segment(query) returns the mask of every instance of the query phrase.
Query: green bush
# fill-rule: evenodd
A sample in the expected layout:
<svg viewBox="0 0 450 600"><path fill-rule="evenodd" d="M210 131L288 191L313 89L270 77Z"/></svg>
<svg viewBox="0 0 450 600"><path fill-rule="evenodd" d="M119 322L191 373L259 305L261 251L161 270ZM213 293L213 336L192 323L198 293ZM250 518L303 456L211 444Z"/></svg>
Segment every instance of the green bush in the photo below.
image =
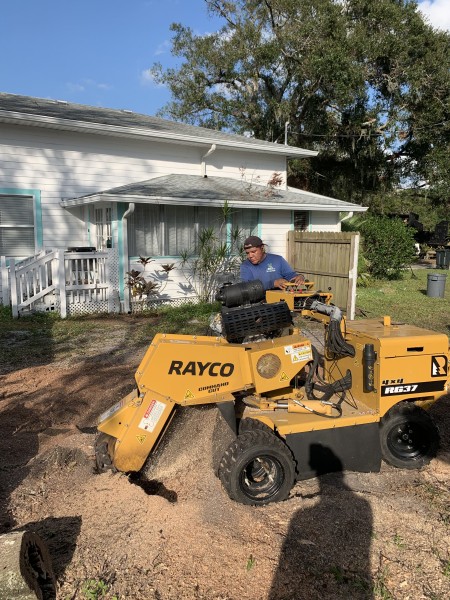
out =
<svg viewBox="0 0 450 600"><path fill-rule="evenodd" d="M360 230L362 238L362 249L364 258L367 262L367 268L370 275L377 279L397 279L401 278L403 268L411 263L415 255L414 250L414 232L411 228L407 228L401 220L369 215L360 225Z"/></svg>

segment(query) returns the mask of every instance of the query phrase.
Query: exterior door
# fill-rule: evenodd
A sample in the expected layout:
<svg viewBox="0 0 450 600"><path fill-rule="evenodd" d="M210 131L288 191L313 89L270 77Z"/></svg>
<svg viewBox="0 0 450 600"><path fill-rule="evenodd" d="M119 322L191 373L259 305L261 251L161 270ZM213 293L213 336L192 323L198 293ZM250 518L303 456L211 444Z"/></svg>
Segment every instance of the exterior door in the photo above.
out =
<svg viewBox="0 0 450 600"><path fill-rule="evenodd" d="M95 241L97 251L112 247L111 211L111 207L104 207L102 208L95 208L95 228L96 236Z"/></svg>

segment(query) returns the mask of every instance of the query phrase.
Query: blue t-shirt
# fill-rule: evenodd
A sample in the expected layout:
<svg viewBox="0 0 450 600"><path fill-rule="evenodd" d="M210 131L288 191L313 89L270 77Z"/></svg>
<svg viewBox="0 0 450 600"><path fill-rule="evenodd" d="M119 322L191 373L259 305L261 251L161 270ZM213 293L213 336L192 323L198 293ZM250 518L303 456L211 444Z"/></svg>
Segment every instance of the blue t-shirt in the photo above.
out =
<svg viewBox="0 0 450 600"><path fill-rule="evenodd" d="M288 262L281 256L273 254L266 254L263 260L259 264L254 265L247 259L241 264L240 271L240 276L242 281L250 281L259 279L263 284L265 290L273 289L275 279L283 278L289 281L298 274L292 269Z"/></svg>

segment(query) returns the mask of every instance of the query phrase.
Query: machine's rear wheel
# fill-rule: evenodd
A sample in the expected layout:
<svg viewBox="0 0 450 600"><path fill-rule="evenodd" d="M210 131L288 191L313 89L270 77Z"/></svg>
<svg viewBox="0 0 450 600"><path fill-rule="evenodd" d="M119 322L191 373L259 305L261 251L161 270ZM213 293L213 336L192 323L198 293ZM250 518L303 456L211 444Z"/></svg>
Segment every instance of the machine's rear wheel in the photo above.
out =
<svg viewBox="0 0 450 600"><path fill-rule="evenodd" d="M260 430L265 431L271 434L273 433L272 429L267 425L257 419L249 418L242 418L239 424L239 435L250 431Z"/></svg>
<svg viewBox="0 0 450 600"><path fill-rule="evenodd" d="M439 432L427 412L413 404L401 403L391 408L381 420L380 432L382 456L386 463L396 467L408 469L418 469L429 463L436 454L439 444Z"/></svg>
<svg viewBox="0 0 450 600"><path fill-rule="evenodd" d="M104 433L99 433L95 441L95 453L96 465L98 472L116 471L116 470L113 464L111 456L113 456L114 447L116 440L114 437Z"/></svg>
<svg viewBox="0 0 450 600"><path fill-rule="evenodd" d="M294 482L295 476L295 467L292 455L288 447L272 433L257 429L240 434L230 445L224 454L219 467L219 476L224 487L231 499L244 504L255 505L263 505L273 502L281 501L287 498Z"/></svg>

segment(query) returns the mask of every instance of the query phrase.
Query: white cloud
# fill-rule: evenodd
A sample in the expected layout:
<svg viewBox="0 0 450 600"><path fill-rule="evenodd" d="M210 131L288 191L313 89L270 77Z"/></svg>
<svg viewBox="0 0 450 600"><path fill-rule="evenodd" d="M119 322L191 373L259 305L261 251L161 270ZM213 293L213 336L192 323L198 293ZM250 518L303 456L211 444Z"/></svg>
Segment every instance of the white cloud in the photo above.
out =
<svg viewBox="0 0 450 600"><path fill-rule="evenodd" d="M149 86L157 88L162 88L166 87L164 84L156 82L153 75L151 71L151 69L147 69L143 71L142 70L140 77L141 86L142 85Z"/></svg>
<svg viewBox="0 0 450 600"><path fill-rule="evenodd" d="M67 89L71 92L81 92L85 91L85 86L79 83L72 83L70 82L66 84Z"/></svg>
<svg viewBox="0 0 450 600"><path fill-rule="evenodd" d="M160 44L159 45L155 51L153 56L158 56L164 54L165 54L169 51L171 47L171 42L168 40L166 40Z"/></svg>
<svg viewBox="0 0 450 600"><path fill-rule="evenodd" d="M77 82L70 82L66 83L66 86L69 91L73 93L78 93L87 91L89 89L95 89L105 91L110 90L112 86L108 84L104 83L99 83L91 79L83 79Z"/></svg>
<svg viewBox="0 0 450 600"><path fill-rule="evenodd" d="M443 30L450 31L450 0L424 0L419 2L419 10L433 27Z"/></svg>

